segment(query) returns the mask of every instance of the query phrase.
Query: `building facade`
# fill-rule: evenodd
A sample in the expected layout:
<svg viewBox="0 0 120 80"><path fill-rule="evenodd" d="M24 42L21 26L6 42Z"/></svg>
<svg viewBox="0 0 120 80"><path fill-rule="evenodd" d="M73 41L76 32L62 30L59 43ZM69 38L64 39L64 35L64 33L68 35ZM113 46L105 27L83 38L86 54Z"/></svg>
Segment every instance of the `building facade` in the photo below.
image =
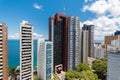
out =
<svg viewBox="0 0 120 80"><path fill-rule="evenodd" d="M106 50L101 43L95 43L94 46L94 52L95 58L100 59L105 58L106 55L107 57L106 52Z"/></svg>
<svg viewBox="0 0 120 80"><path fill-rule="evenodd" d="M31 24L29 23L27 22L29 21L23 21L20 25L20 80L33 80L33 28Z"/></svg>
<svg viewBox="0 0 120 80"><path fill-rule="evenodd" d="M50 41L45 41L44 38L39 38L38 41L38 45L37 60L37 73L39 80L50 80L52 78L53 68L53 43Z"/></svg>
<svg viewBox="0 0 120 80"><path fill-rule="evenodd" d="M94 57L94 25L90 25L84 24L85 25L81 28L84 30L88 30L88 38L89 36L88 41L89 44L87 45L89 46L88 53L89 51L88 56L90 57Z"/></svg>
<svg viewBox="0 0 120 80"><path fill-rule="evenodd" d="M111 41L114 40L119 40L120 39L120 35L112 35L110 36L105 36L105 44L109 45L110 43L111 45Z"/></svg>
<svg viewBox="0 0 120 80"><path fill-rule="evenodd" d="M68 19L68 69L74 70L75 69L75 65L76 67L79 63L80 65L81 59L81 49L80 51L81 48L80 43L81 45L81 41L80 26L80 22L79 17L74 16L70 16Z"/></svg>
<svg viewBox="0 0 120 80"><path fill-rule="evenodd" d="M107 67L107 80L120 80L120 76L119 75L120 74L120 49L115 51L112 50L112 51L109 51L109 54L108 54L108 63L107 66L109 66ZM119 47L120 48L120 47Z"/></svg>
<svg viewBox="0 0 120 80"><path fill-rule="evenodd" d="M5 23L1 23L3 24L0 24L0 80L8 80L8 32L7 27Z"/></svg>
<svg viewBox="0 0 120 80"><path fill-rule="evenodd" d="M52 33L50 33L52 29L51 30L52 26L51 28L52 22L50 26L49 24L49 38L50 42L52 38L52 35L54 39L53 38L53 43L54 49L53 47L54 52L53 50L54 54L53 52L54 58L54 68L55 70L55 66L61 64L63 65L63 70L66 71L67 69L67 62L68 58L67 55L68 51L67 53L68 49L68 17L62 14L56 14L54 17L54 24L53 31L53 36L52 34Z"/></svg>
<svg viewBox="0 0 120 80"><path fill-rule="evenodd" d="M89 50L89 42L88 41L89 37L88 32L89 34L88 30L83 30L82 33L82 40L81 45L82 43L81 48L81 62L83 63L87 63Z"/></svg>

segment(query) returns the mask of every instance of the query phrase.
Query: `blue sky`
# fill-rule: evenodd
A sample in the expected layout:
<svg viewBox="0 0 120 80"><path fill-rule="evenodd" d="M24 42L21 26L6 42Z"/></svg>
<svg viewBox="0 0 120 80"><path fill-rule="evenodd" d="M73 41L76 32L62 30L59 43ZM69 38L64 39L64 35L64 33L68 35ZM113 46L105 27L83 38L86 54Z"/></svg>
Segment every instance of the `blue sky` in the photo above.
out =
<svg viewBox="0 0 120 80"><path fill-rule="evenodd" d="M43 35L46 39L48 36L48 19L51 15L52 16L57 13L64 13L64 5L66 5L66 14L67 16L71 16L72 15L77 16L80 18L81 24L87 23L96 25L95 26L95 37L96 35L95 39L99 39L97 37L99 37L100 40L101 38L102 40L104 35L112 34L119 26L120 13L118 11L117 16L113 13L117 11L111 10L110 12L110 8L112 8L107 5L109 5L113 7L115 6L116 7L120 9L120 5L117 4L117 2L120 3L120 0L114 0L117 1L115 4L111 5L113 3L112 0L75 0L0 0L0 23L3 22L4 22L7 24L9 32L9 38L18 38L19 34L19 27L22 20L26 20L33 24L34 28L34 35L38 36L39 35ZM106 21L108 21L108 24L104 23L105 22L101 20L103 19ZM114 29L110 30L108 30L112 28ZM109 7L107 9L106 5L107 6ZM98 33L100 30L100 34ZM107 31L109 33L106 33ZM115 21L116 19L116 23ZM116 27L114 28L112 27ZM105 33L103 33L104 31ZM102 33L103 35L101 35ZM111 25L113 26L110 26Z"/></svg>

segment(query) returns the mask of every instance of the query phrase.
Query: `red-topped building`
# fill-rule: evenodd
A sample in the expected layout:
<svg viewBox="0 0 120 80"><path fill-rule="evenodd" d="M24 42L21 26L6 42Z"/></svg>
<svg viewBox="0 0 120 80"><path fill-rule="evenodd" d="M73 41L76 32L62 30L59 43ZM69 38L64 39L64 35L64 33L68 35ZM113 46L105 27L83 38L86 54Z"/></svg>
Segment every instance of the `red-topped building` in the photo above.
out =
<svg viewBox="0 0 120 80"><path fill-rule="evenodd" d="M68 17L62 14L55 14L55 16L54 17L50 17L49 20L49 40L52 41L53 41L53 48L54 46L53 51L53 56L54 60L53 58L54 62L53 60L54 68L55 70L55 66L61 64L63 65L63 70L66 71L67 69L67 58L68 44Z"/></svg>

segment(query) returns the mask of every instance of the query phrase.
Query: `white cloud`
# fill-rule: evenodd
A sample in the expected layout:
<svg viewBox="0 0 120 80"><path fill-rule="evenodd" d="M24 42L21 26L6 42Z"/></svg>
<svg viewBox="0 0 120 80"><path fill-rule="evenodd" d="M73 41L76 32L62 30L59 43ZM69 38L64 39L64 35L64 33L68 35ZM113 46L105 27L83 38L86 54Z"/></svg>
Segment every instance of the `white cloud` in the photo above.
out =
<svg viewBox="0 0 120 80"><path fill-rule="evenodd" d="M34 3L33 6L34 8L39 10L43 10L43 6L38 4L39 3Z"/></svg>
<svg viewBox="0 0 120 80"><path fill-rule="evenodd" d="M39 37L43 37L43 35L40 35L36 33L33 33L33 35L34 39L38 39Z"/></svg>
<svg viewBox="0 0 120 80"><path fill-rule="evenodd" d="M96 1L89 5L85 5L82 10L85 12L86 11L90 11L97 14L98 15L104 15L108 14L114 17L120 16L120 10L119 12L120 6L120 0L96 0Z"/></svg>
<svg viewBox="0 0 120 80"><path fill-rule="evenodd" d="M19 39L20 38L19 34L20 35L19 33L14 33L16 34L9 34L8 39ZM43 35L40 35L36 33L33 33L33 38L36 39L40 37L43 37Z"/></svg>
<svg viewBox="0 0 120 80"><path fill-rule="evenodd" d="M105 35L112 35L116 30L120 30L119 27L120 29L120 10L119 12L120 6L120 0L97 0L88 5L84 5L83 9L81 10L84 12L89 11L96 14L96 17L91 20L84 21L82 24L91 24L95 25L95 40L103 40Z"/></svg>
<svg viewBox="0 0 120 80"><path fill-rule="evenodd" d="M93 28L95 28L94 32L95 30L94 34L95 32L95 40L100 39L102 39L103 40L105 35L109 35L113 34L116 30L119 30L119 27L117 26L120 26L120 17L118 18L111 18L111 19L106 16L102 16L100 17L99 17L90 21L90 20L85 21L81 24L92 24L96 27Z"/></svg>

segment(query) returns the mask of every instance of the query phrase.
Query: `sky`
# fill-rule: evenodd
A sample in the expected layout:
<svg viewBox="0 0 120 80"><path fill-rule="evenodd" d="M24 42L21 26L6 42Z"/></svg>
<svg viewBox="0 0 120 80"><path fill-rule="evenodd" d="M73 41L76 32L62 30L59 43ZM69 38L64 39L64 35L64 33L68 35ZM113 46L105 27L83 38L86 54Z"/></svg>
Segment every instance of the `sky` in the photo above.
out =
<svg viewBox="0 0 120 80"><path fill-rule="evenodd" d="M120 22L120 10L119 12L120 6L120 0L0 0L0 23L5 22L8 27L8 38L11 39L19 39L19 33L20 27L19 29L20 23L24 20L26 20L32 24L34 28L34 34L33 34L35 38L41 36L42 36L47 39L48 37L48 21L49 17L55 15L56 13L60 13L63 14L64 12L64 5L66 8L65 14L68 16L72 16L70 15L77 16L80 18L81 28L83 24L93 24L95 27L94 33L95 37L95 40L103 40L105 35L111 35L117 30L119 30Z"/></svg>

